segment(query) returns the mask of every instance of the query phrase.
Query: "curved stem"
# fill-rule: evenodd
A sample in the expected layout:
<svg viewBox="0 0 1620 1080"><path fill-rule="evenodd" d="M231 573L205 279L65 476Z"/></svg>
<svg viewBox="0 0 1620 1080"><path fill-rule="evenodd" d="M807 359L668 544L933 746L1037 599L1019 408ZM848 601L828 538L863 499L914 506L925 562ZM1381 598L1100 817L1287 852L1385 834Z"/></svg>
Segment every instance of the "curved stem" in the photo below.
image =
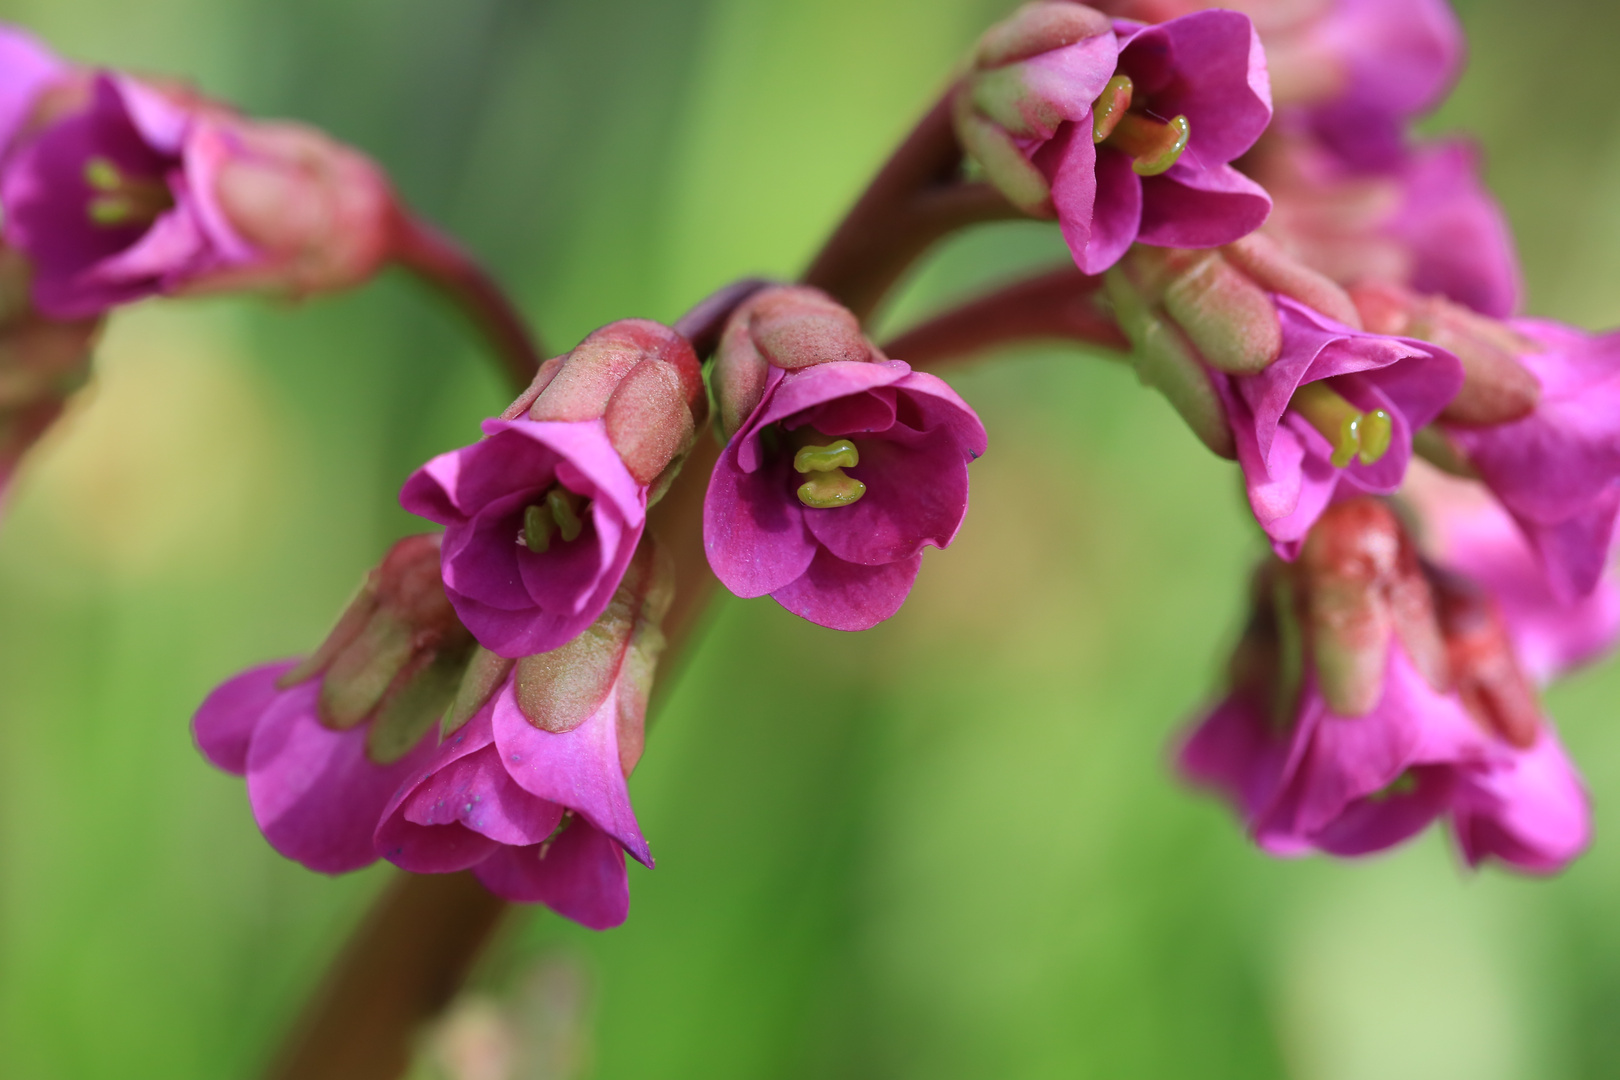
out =
<svg viewBox="0 0 1620 1080"><path fill-rule="evenodd" d="M1130 345L1112 318L1096 302L1103 278L1087 275L1070 266L1013 284L949 310L903 332L882 346L885 353L920 369L933 370L997 346L1019 341L1062 340L1126 351Z"/></svg>
<svg viewBox="0 0 1620 1080"><path fill-rule="evenodd" d="M801 282L825 290L865 322L905 271L936 241L960 227L989 221L1018 219L1025 216L988 184L965 182L960 178L963 155L951 122L951 88L935 104L886 163L806 270Z"/></svg>
<svg viewBox="0 0 1620 1080"><path fill-rule="evenodd" d="M543 359L543 347L516 308L493 278L452 238L402 211L396 217L392 254L395 261L451 300L484 336L499 359L507 377L518 392L527 387Z"/></svg>

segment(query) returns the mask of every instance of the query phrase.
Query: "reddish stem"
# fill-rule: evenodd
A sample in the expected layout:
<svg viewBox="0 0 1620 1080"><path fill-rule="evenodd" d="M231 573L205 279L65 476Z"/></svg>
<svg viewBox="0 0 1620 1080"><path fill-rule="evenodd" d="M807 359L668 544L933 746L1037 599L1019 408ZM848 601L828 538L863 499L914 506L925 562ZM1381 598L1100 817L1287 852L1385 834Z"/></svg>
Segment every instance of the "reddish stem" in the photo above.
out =
<svg viewBox="0 0 1620 1080"><path fill-rule="evenodd" d="M1012 285L949 310L902 333L883 346L884 352L917 368L932 370L997 346L1019 341L1064 340L1124 351L1130 347L1114 320L1095 303L1102 279L1067 266Z"/></svg>
<svg viewBox="0 0 1620 1080"><path fill-rule="evenodd" d="M802 282L826 290L865 322L905 271L937 240L966 225L1025 217L989 184L963 182L960 177L963 155L952 125L949 89L924 117L886 163L805 272Z"/></svg>
<svg viewBox="0 0 1620 1080"><path fill-rule="evenodd" d="M450 299L487 339L513 386L520 391L528 386L544 357L542 345L501 287L454 239L403 211L396 216L392 255L395 261Z"/></svg>

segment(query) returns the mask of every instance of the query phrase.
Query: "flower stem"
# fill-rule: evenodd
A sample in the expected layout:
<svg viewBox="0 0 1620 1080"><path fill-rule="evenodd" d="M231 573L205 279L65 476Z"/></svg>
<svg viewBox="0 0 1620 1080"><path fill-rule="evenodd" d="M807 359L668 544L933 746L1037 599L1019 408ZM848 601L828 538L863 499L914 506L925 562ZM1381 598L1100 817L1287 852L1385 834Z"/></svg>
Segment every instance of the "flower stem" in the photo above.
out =
<svg viewBox="0 0 1620 1080"><path fill-rule="evenodd" d="M543 347L510 299L490 275L453 239L402 210L396 217L392 252L394 260L454 303L486 339L500 361L502 369L516 390L521 391L529 385L543 358Z"/></svg>
<svg viewBox="0 0 1620 1080"><path fill-rule="evenodd" d="M933 370L997 346L1019 341L1056 340L1076 342L1126 352L1130 345L1114 321L1096 302L1103 278L1089 276L1070 266L1021 281L946 311L902 333L883 346L884 352L919 369Z"/></svg>
<svg viewBox="0 0 1620 1080"><path fill-rule="evenodd" d="M951 90L947 90L889 159L817 255L801 281L825 290L865 322L912 263L938 240L959 228L978 223L1021 218L1025 216L990 185L961 179L963 155L951 122Z"/></svg>

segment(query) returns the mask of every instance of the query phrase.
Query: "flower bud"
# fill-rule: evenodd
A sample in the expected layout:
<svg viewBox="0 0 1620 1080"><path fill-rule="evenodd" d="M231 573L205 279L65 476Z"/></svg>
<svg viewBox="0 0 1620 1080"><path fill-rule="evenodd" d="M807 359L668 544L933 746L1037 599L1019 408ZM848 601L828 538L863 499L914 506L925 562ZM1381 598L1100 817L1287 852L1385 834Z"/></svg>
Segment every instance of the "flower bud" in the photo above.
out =
<svg viewBox="0 0 1620 1080"><path fill-rule="evenodd" d="M1540 399L1540 382L1518 359L1523 354L1542 351L1537 343L1503 323L1436 296L1421 297L1396 285L1373 281L1356 286L1351 295L1370 331L1414 337L1447 349L1461 361L1466 376L1463 387L1439 417L1446 422L1471 425L1496 425L1518 420L1534 411Z"/></svg>
<svg viewBox="0 0 1620 1080"><path fill-rule="evenodd" d="M1321 691L1331 712L1343 716L1363 716L1377 704L1382 693L1385 668L1394 626L1386 589L1398 568L1401 542L1399 525L1393 514L1376 500L1360 499L1339 504L1326 510L1306 539L1297 564L1307 631Z"/></svg>
<svg viewBox="0 0 1620 1080"><path fill-rule="evenodd" d="M1431 568L1430 577L1438 603L1439 617L1455 682L1455 690L1471 714L1487 729L1518 749L1525 749L1535 744L1541 725L1538 700L1517 659L1506 624L1496 602L1485 589L1462 575Z"/></svg>
<svg viewBox="0 0 1620 1080"><path fill-rule="evenodd" d="M322 645L308 658L279 679L283 689L322 675L315 711L320 722L333 731L346 731L372 720L367 742L368 755L381 765L398 760L418 742L452 703L473 648L472 638L459 621L446 596L440 574L440 535L411 536L397 543L363 585Z"/></svg>
<svg viewBox="0 0 1620 1080"><path fill-rule="evenodd" d="M722 440L728 440L743 424L762 399L771 367L792 371L838 361L867 362L884 359L883 354L868 341L854 315L820 290L799 285L763 289L735 311L723 331L710 379L717 402L717 420Z"/></svg>

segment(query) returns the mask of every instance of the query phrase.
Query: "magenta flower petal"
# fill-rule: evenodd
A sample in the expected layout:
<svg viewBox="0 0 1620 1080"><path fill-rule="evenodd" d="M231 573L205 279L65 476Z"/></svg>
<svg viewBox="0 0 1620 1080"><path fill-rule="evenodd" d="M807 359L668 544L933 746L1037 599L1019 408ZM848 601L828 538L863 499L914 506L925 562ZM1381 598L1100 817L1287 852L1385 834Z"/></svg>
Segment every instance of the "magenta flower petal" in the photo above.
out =
<svg viewBox="0 0 1620 1080"><path fill-rule="evenodd" d="M805 508L795 499L784 498L782 492L791 488L793 475L790 463L784 460L746 472L738 463L740 440L735 438L725 448L711 478L704 505L704 537L706 554L712 569L725 587L739 597L750 598L767 595L801 577L808 569L819 547L805 524Z"/></svg>
<svg viewBox="0 0 1620 1080"><path fill-rule="evenodd" d="M402 490L401 503L408 510L446 526L443 561L446 590L462 621L486 648L511 658L558 648L587 628L605 609L624 574L645 526L646 489L635 482L615 451L600 420L571 423L522 420L484 422L485 440L433 459L414 474ZM547 490L557 484L590 500L584 531L574 542L555 542L542 555L531 551L521 541L524 508L543 499Z"/></svg>
<svg viewBox="0 0 1620 1080"><path fill-rule="evenodd" d="M1532 873L1550 873L1561 869L1583 851L1590 841L1591 823L1589 799L1579 777L1550 726L1545 724L1534 746L1488 768L1460 771L1453 815L1454 834L1469 865L1476 866L1490 856Z"/></svg>
<svg viewBox="0 0 1620 1080"><path fill-rule="evenodd" d="M247 768L249 744L258 723L280 692L276 686L276 681L296 664L296 660L287 660L250 669L225 682L211 692L196 712L192 725L193 737L200 752L216 767L236 775L243 775Z"/></svg>
<svg viewBox="0 0 1620 1080"><path fill-rule="evenodd" d="M869 566L846 562L822 548L803 577L770 594L784 608L812 622L835 630L856 631L867 629L895 614L903 604L921 566L921 555L885 564Z"/></svg>
<svg viewBox="0 0 1620 1080"><path fill-rule="evenodd" d="M1141 225L1137 240L1145 244L1186 248L1214 247L1234 241L1261 227L1271 212L1272 198L1258 184L1224 163L1199 169L1183 160L1162 175L1141 179Z"/></svg>
<svg viewBox="0 0 1620 1080"><path fill-rule="evenodd" d="M865 496L853 505L835 509L804 509L803 514L809 533L827 552L847 562L874 566L918 557L925 546L947 547L959 531L968 497L967 460L952 457L957 444L951 432L937 431L926 435L892 431L886 439L869 441L863 448L861 465L847 469L847 474L868 484Z"/></svg>
<svg viewBox="0 0 1620 1080"><path fill-rule="evenodd" d="M1416 766L1406 772L1413 785L1412 791L1364 797L1348 804L1340 814L1313 837L1312 844L1320 850L1343 857L1353 857L1373 854L1395 846L1418 834L1450 807L1455 787L1455 770L1439 766Z"/></svg>
<svg viewBox="0 0 1620 1080"><path fill-rule="evenodd" d="M522 715L510 683L495 697L492 721L495 742L506 770L526 792L575 811L623 845L637 860L650 867L653 860L635 817L621 765L616 725L619 689L617 684L604 702L582 725L562 735L537 728Z"/></svg>
<svg viewBox="0 0 1620 1080"><path fill-rule="evenodd" d="M357 869L375 861L379 854L373 844L373 834L390 797L433 753L432 739L426 739L396 764L381 767L368 759L365 752L366 727L338 733L322 726L314 714L320 680L311 680L281 694L264 714L249 747L246 772L249 799L261 831L276 851L314 870L335 874Z"/></svg>
<svg viewBox="0 0 1620 1080"><path fill-rule="evenodd" d="M1064 120L1076 122L1089 119L1093 105L1115 72L1118 58L1118 45L1114 34L1102 33L1028 58L1022 62L1025 80L1031 96ZM1056 133L1056 129L1037 132L1040 138L1052 138Z"/></svg>
<svg viewBox="0 0 1620 1080"><path fill-rule="evenodd" d="M623 848L612 838L578 818L547 846L505 847L478 866L475 872L484 886L497 895L519 903L542 903L560 914L592 929L605 930L622 924L628 915L629 889Z"/></svg>
<svg viewBox="0 0 1620 1080"><path fill-rule="evenodd" d="M68 71L67 66L33 36L16 27L0 24L0 153L8 149L15 135L26 119L40 92Z"/></svg>
<svg viewBox="0 0 1620 1080"><path fill-rule="evenodd" d="M1397 173L1404 192L1403 204L1387 229L1411 254L1413 265L1408 285L1421 294L1439 294L1496 319L1515 315L1524 287L1512 233L1501 209L1479 178L1478 153L1473 145L1456 139L1409 152Z"/></svg>

